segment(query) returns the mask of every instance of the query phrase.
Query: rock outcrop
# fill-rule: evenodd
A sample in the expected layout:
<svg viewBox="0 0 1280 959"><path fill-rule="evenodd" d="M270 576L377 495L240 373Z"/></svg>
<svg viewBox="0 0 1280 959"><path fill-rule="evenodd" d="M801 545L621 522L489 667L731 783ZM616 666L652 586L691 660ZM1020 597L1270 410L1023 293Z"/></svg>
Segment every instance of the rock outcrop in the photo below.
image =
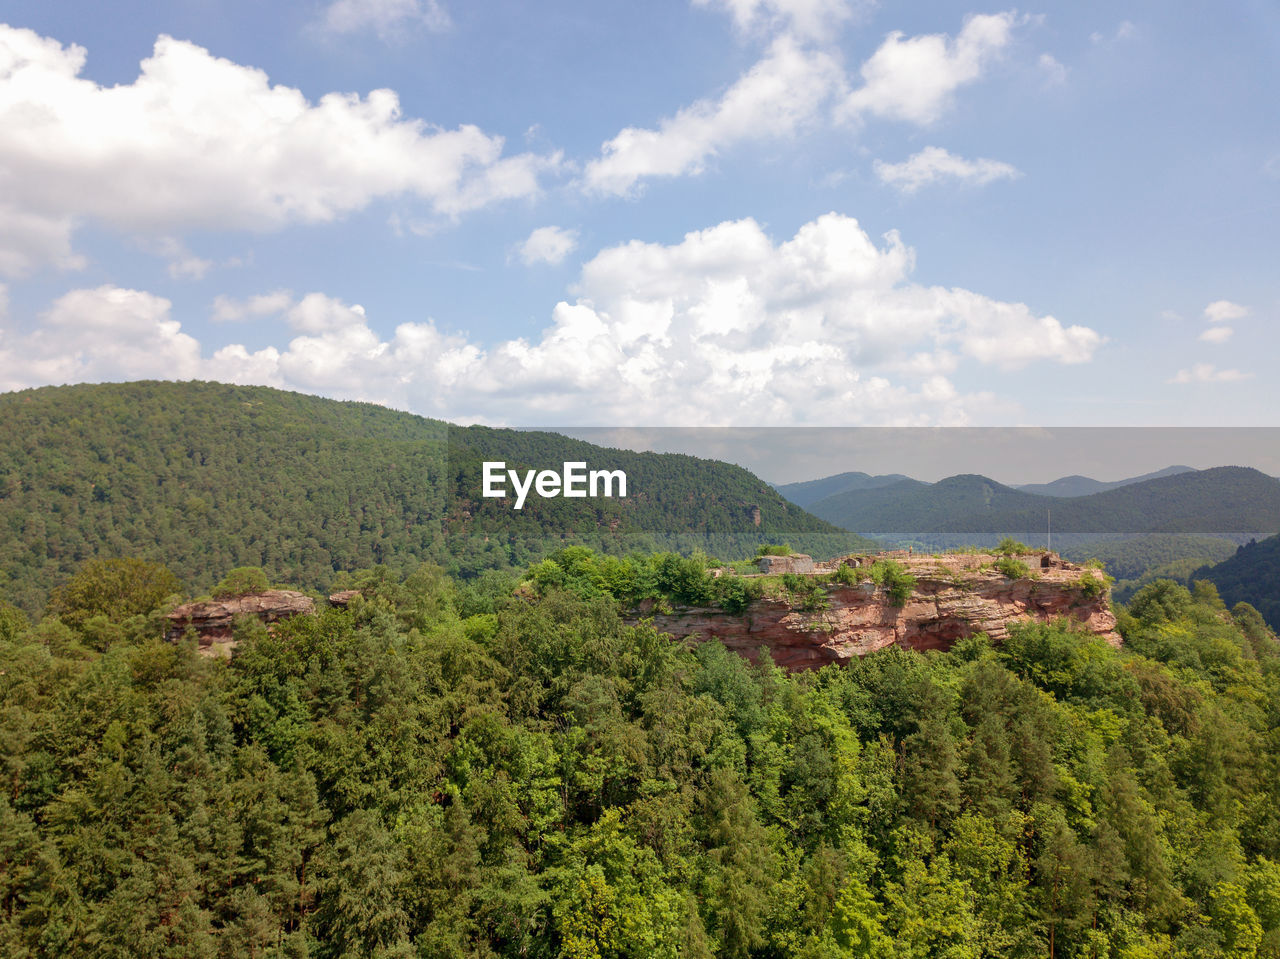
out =
<svg viewBox="0 0 1280 959"><path fill-rule="evenodd" d="M185 635L187 628L196 631L200 652L209 655L229 655L234 646L233 627L236 616L251 615L268 624L300 614L311 614L314 610L314 601L301 592L289 590L269 590L263 592L217 600L188 603L174 609L168 616L171 625L166 634L167 640L177 641Z"/></svg>
<svg viewBox="0 0 1280 959"><path fill-rule="evenodd" d="M793 553L785 556L773 555L760 556L757 561L757 567L762 574L774 574L789 573L806 574L814 572L815 564L811 557L805 554Z"/></svg>
<svg viewBox="0 0 1280 959"><path fill-rule="evenodd" d="M960 638L983 632L997 643L1007 637L1011 623L1065 619L1083 632L1120 645L1108 592L1098 573L1064 561L1053 554L1020 557L1032 569L1029 577L1012 579L989 567L994 557L981 554L921 556L899 553L891 555L917 579L915 588L903 606L893 606L886 590L867 580L856 585L825 585L824 609L804 609L784 599L757 599L743 613L731 614L717 608L677 608L665 613L649 605L638 610L640 618L651 616L655 627L676 637L702 641L714 638L754 661L765 648L778 665L797 671L842 662L894 645L917 650L948 649ZM839 565L870 565L873 557L848 557L831 563L818 564L816 573L829 572Z"/></svg>

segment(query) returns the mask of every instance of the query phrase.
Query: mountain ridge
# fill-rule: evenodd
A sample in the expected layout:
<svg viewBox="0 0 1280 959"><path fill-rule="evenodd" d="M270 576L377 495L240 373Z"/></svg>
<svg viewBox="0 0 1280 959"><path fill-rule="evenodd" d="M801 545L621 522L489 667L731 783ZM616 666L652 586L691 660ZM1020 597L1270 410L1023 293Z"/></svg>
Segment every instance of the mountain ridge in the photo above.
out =
<svg viewBox="0 0 1280 959"><path fill-rule="evenodd" d="M1056 479L1047 483L1033 484L1019 484L1012 487L1021 491L1042 495L1065 497L1074 497L1111 490L1125 486L1187 472L1193 472L1194 468L1182 465L1174 465L1155 471L1114 481L1100 481L1089 477L1076 474Z"/></svg>
<svg viewBox="0 0 1280 959"><path fill-rule="evenodd" d="M399 572L427 560L466 576L483 569L521 567L570 542L614 553L668 549L754 553L754 544L781 540L818 554L862 547L867 542L810 515L743 468L685 455L609 450L553 433L462 427L365 403L332 400L266 388L199 382L140 382L39 388L0 395L0 413L9 428L0 435L0 594L33 613L43 606L45 594L85 561L98 556L128 555L167 563L191 587L212 585L234 566L261 566L273 580L324 588L337 571L386 564ZM634 483L627 499L530 499L519 512L506 501L481 496L483 460L505 459L512 468L560 469L564 461L588 460L592 467L623 468Z"/></svg>
<svg viewBox="0 0 1280 959"><path fill-rule="evenodd" d="M1280 528L1280 481L1251 467L1226 466L1172 474L1079 497L1053 497L1021 491L977 474L961 474L922 486L897 485L838 494L812 504L811 512L834 523L869 535L914 534L981 535L1013 534L1044 529L1050 512L1054 532L1107 535L1150 533L1184 533L1243 536Z"/></svg>

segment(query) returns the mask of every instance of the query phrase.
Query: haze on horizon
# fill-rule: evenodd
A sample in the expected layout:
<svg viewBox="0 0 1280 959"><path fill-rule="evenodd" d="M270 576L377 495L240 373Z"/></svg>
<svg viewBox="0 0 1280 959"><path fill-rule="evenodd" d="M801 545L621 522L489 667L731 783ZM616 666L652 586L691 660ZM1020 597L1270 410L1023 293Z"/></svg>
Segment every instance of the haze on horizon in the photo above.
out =
<svg viewBox="0 0 1280 959"><path fill-rule="evenodd" d="M1108 483L1178 466L1202 469L1224 466L1249 466L1272 476L1280 476L1280 428L1020 427L923 428L919 427L679 428L600 427L552 429L606 447L680 453L723 460L740 465L776 485L823 478L845 472L861 472L873 475L902 474L927 483L962 474L980 474L1008 486L1044 483L1077 474Z"/></svg>

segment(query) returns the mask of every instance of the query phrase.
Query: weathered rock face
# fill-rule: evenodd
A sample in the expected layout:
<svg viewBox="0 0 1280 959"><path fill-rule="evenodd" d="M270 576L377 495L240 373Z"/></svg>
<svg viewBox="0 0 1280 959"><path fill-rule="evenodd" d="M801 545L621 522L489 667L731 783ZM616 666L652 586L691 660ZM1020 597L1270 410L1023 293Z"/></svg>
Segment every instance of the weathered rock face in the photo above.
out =
<svg viewBox="0 0 1280 959"><path fill-rule="evenodd" d="M768 555L760 557L757 561L757 567L762 574L776 574L787 573L806 574L814 572L815 564L811 557L805 554L793 553L785 556Z"/></svg>
<svg viewBox="0 0 1280 959"><path fill-rule="evenodd" d="M289 590L269 590L264 592L219 600L189 603L176 608L167 616L171 625L165 636L172 642L182 638L189 627L197 632L200 653L210 655L229 655L235 644L232 633L235 617L242 615L253 615L268 624L300 614L308 614L314 612L314 604L311 598L300 592Z"/></svg>
<svg viewBox="0 0 1280 959"><path fill-rule="evenodd" d="M827 586L825 610L805 610L778 599L754 601L742 614L730 614L720 609L678 608L669 613L653 613L652 608L638 610L641 616L652 615L655 628L679 638L714 639L754 661L763 647L779 665L792 670L814 668L851 659L893 645L919 650L948 649L959 639L983 631L996 643L1007 637L1010 623L1067 619L1085 633L1098 636L1117 646L1120 642L1106 589L1089 595L1081 580L1096 573L1055 558L1043 567L1039 556L1021 558L1032 567L1034 578L1010 579L997 571L977 569L989 556L954 555L913 557L894 555L918 580L912 596L901 608L891 605L886 591L869 581L853 586ZM834 568L835 564L821 564L818 570Z"/></svg>
<svg viewBox="0 0 1280 959"><path fill-rule="evenodd" d="M336 592L328 596L329 603L333 606L340 608L345 608L358 597L362 595L360 590L350 589Z"/></svg>

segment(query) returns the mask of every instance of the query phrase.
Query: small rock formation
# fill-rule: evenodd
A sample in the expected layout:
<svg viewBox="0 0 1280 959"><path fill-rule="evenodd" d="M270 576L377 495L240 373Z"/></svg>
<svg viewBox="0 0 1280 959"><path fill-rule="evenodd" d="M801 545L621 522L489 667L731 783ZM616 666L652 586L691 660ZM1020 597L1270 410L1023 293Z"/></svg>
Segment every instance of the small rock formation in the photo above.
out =
<svg viewBox="0 0 1280 959"><path fill-rule="evenodd" d="M242 615L252 615L269 624L300 614L311 614L315 609L311 598L300 592L289 590L269 590L263 592L217 600L188 603L174 609L167 617L171 624L165 638L174 643L182 638L188 628L194 629L198 639L199 652L206 655L229 655L235 644L232 633L235 617Z"/></svg>
<svg viewBox="0 0 1280 959"><path fill-rule="evenodd" d="M892 606L886 591L868 580L855 585L831 584L825 588L826 609L802 609L781 599L759 599L738 615L716 608L682 608L656 613L650 600L637 611L640 617L652 616L654 627L675 637L704 641L713 638L754 661L764 647L778 665L791 670L809 669L845 661L894 645L917 650L948 649L961 638L982 632L998 643L1007 637L1011 623L1065 619L1087 634L1098 636L1118 647L1120 640L1107 588L1085 589L1086 577L1101 575L1060 559L1056 554L1024 557L1035 578L1010 579L989 567L994 557L982 554L912 555L906 552L889 554L916 578L916 588L903 606ZM826 563L811 564L815 573L831 572L840 565L869 566L875 557L845 557Z"/></svg>
<svg viewBox="0 0 1280 959"><path fill-rule="evenodd" d="M786 556L768 555L759 557L757 564L759 571L763 574L776 574L789 573L806 574L813 573L815 569L815 564L811 557L805 554L792 553Z"/></svg>
<svg viewBox="0 0 1280 959"><path fill-rule="evenodd" d="M362 595L361 590L351 589L339 591L329 595L328 600L331 605L340 608L345 608L356 598Z"/></svg>

